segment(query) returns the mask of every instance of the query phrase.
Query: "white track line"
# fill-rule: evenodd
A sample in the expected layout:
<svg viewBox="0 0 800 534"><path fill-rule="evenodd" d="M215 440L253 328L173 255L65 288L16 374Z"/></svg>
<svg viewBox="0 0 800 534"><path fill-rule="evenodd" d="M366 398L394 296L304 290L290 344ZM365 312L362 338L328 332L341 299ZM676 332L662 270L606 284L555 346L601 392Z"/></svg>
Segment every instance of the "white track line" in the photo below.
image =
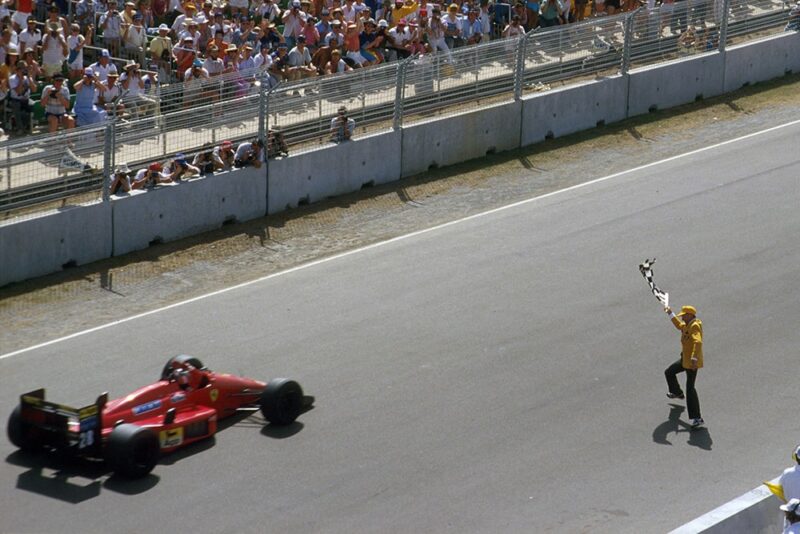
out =
<svg viewBox="0 0 800 534"><path fill-rule="evenodd" d="M799 124L800 120L793 121L718 143L622 171L555 191L475 214L379 242L320 259L236 285L225 288L166 306L128 317L15 351L0 355L0 360L8 358L114 326L228 292L277 277L313 267L325 263L427 233L530 203L542 199L602 182L628 174L715 149L730 144Z"/></svg>

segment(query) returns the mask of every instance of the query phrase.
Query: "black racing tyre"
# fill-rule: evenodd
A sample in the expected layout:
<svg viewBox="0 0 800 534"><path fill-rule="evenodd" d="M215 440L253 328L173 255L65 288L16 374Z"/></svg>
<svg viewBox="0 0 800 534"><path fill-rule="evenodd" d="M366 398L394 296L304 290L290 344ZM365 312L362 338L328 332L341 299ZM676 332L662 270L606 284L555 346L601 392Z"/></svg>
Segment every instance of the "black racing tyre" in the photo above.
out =
<svg viewBox="0 0 800 534"><path fill-rule="evenodd" d="M204 370L206 369L202 362L198 358L188 355L178 355L170 358L166 363L162 371L161 380L168 380L172 373L173 369L172 365L174 361L183 364L187 363L198 369Z"/></svg>
<svg viewBox="0 0 800 534"><path fill-rule="evenodd" d="M262 413L266 420L273 424L280 425L288 425L294 422L298 416L302 413L304 398L302 387L296 382L286 378L279 378L270 381L260 396L260 408Z"/></svg>
<svg viewBox="0 0 800 534"><path fill-rule="evenodd" d="M120 424L113 429L106 445L106 458L108 465L115 473L128 478L141 478L150 473L160 458L160 446L156 434L150 429L131 424Z"/></svg>
<svg viewBox="0 0 800 534"><path fill-rule="evenodd" d="M10 415L7 426L7 434L10 442L15 446L22 450L29 451L35 451L41 449L42 445L36 435L35 430L32 426L23 420L21 413L22 408L21 405L17 405Z"/></svg>

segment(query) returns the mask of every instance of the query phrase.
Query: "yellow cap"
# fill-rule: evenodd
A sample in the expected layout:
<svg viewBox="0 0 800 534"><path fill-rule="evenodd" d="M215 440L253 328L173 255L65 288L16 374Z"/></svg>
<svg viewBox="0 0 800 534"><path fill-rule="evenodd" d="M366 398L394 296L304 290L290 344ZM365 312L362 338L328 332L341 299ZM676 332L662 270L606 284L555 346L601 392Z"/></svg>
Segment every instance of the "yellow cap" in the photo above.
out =
<svg viewBox="0 0 800 534"><path fill-rule="evenodd" d="M690 305L686 305L682 307L681 311L681 315L689 314L697 316L696 315L696 308Z"/></svg>

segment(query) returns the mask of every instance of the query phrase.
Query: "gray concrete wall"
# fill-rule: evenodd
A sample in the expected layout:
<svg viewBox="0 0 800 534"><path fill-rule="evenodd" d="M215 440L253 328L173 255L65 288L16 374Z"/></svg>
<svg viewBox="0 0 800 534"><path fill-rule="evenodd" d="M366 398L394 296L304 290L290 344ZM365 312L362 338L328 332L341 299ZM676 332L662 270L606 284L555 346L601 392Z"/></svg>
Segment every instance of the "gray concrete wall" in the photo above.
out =
<svg viewBox="0 0 800 534"><path fill-rule="evenodd" d="M468 112L407 126L402 128L402 176L406 177L428 171L431 167L442 167L485 156L486 154L514 149L520 147L520 128L522 117L522 102L512 102L486 107L477 111Z"/></svg>
<svg viewBox="0 0 800 534"><path fill-rule="evenodd" d="M269 189L268 210L270 214L297 207L301 203L310 203L359 190L365 186L377 185L398 180L400 176L401 130L358 138L342 144L329 144L320 149L269 161Z"/></svg>
<svg viewBox="0 0 800 534"><path fill-rule="evenodd" d="M221 173L174 184L166 184L155 189L146 191L136 191L117 197L111 199L113 223L113 256L147 248L154 241L171 241L219 228L226 222L239 222L265 216L266 212L266 168L261 169L249 168Z"/></svg>
<svg viewBox="0 0 800 534"><path fill-rule="evenodd" d="M725 51L724 84L724 92L736 91L746 84L751 84L776 78L791 72L800 72L800 35L796 32L787 32L758 41L730 47Z"/></svg>
<svg viewBox="0 0 800 534"><path fill-rule="evenodd" d="M630 117L646 113L654 109L664 109L692 102L699 98L708 98L722 94L723 90L724 55L717 52L713 52L655 65L634 69L629 72L628 103L627 117Z"/></svg>
<svg viewBox="0 0 800 534"><path fill-rule="evenodd" d="M543 141L548 137L559 137L592 128L600 124L608 124L624 120L627 115L628 91L628 81L626 76L616 75L573 86L563 87L529 96L523 97L521 145L525 146Z"/></svg>
<svg viewBox="0 0 800 534"><path fill-rule="evenodd" d="M734 533L751 534L774 534L783 531L783 513L778 509L781 503L765 486L761 485L733 500L674 530L669 534L730 534ZM778 483L776 478L773 482Z"/></svg>
<svg viewBox="0 0 800 534"><path fill-rule="evenodd" d="M109 203L97 202L79 206L72 206L40 214L34 217L0 224L0 286L55 272L69 265L81 265L109 257L112 249L111 208Z"/></svg>

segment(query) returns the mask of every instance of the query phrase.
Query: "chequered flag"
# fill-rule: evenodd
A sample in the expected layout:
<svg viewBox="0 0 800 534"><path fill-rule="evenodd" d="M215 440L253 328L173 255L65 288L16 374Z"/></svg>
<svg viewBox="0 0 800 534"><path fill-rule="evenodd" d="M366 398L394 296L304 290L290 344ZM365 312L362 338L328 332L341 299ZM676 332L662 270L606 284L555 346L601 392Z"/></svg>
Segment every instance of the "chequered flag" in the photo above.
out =
<svg viewBox="0 0 800 534"><path fill-rule="evenodd" d="M639 267L641 273L648 283L654 296L661 302L663 306L667 307L669 302L669 295L667 292L663 291L656 286L653 279L653 272L652 265L656 262L656 258L651 259L646 259Z"/></svg>

